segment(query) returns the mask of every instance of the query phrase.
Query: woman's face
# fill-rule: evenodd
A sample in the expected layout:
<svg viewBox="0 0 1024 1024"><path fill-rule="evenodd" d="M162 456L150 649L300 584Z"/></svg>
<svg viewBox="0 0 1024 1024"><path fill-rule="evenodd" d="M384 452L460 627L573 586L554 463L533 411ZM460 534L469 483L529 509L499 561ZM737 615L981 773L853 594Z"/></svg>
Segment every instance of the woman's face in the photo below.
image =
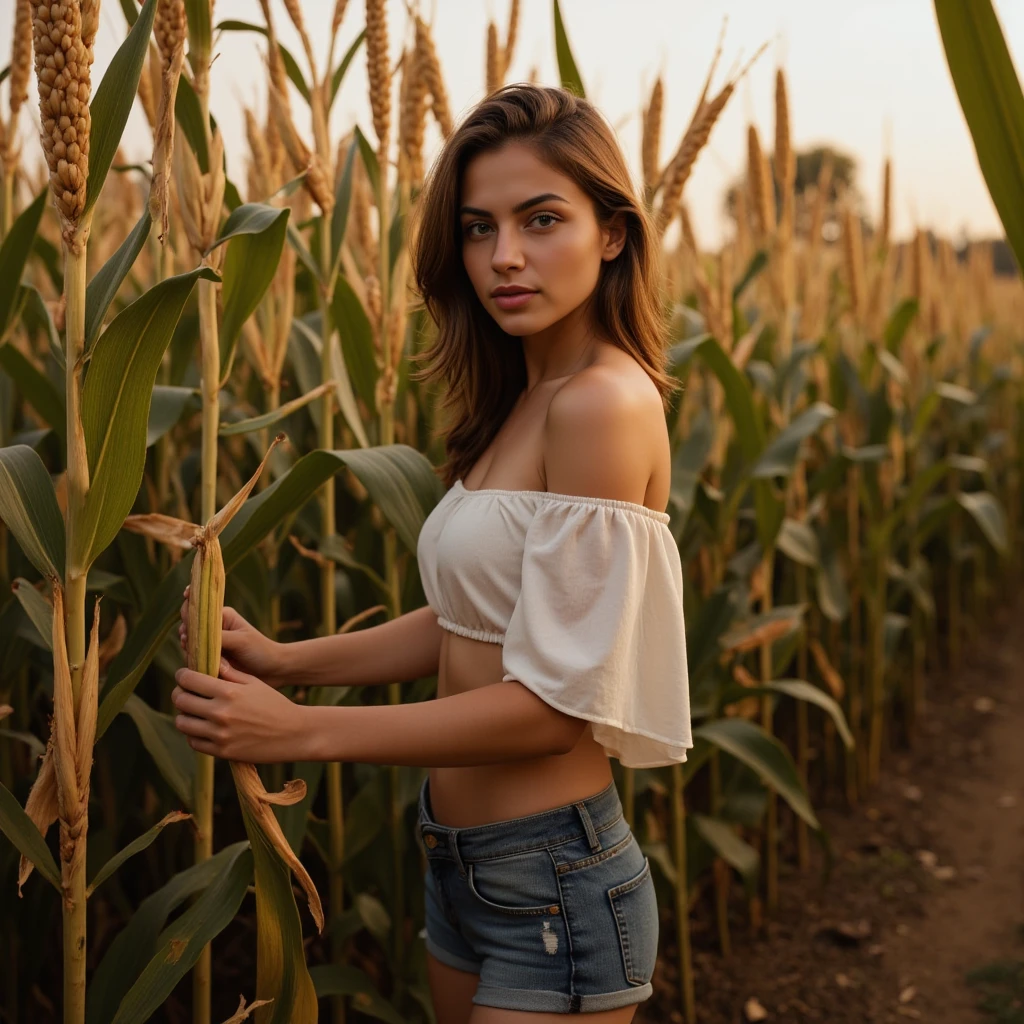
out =
<svg viewBox="0 0 1024 1024"><path fill-rule="evenodd" d="M478 154L467 164L463 177L460 216L464 265L480 302L504 331L515 336L534 335L568 315L589 298L596 286L602 261L616 257L625 243L624 215L618 214L609 227L599 227L591 199L570 179L540 160L533 149L520 143L508 143L499 150ZM528 288L528 294L514 299L493 294L501 285Z"/></svg>

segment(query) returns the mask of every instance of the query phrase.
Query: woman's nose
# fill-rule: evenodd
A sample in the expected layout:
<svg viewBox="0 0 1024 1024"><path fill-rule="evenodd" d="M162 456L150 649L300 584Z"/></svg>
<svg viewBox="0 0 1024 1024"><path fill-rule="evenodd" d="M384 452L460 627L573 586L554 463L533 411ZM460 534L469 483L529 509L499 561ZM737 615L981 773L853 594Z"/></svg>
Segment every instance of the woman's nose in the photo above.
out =
<svg viewBox="0 0 1024 1024"><path fill-rule="evenodd" d="M518 245L514 232L508 231L504 232L498 231L495 237L494 249L492 253L492 267L495 271L499 271L514 267L521 267L523 263L523 257L521 249Z"/></svg>

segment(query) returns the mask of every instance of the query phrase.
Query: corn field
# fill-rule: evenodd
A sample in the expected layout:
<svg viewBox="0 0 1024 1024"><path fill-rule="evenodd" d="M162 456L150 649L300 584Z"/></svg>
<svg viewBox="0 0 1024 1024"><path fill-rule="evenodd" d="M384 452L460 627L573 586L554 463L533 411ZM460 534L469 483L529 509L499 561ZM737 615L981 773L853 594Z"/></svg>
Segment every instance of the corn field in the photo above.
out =
<svg viewBox="0 0 1024 1024"><path fill-rule="evenodd" d="M216 675L225 603L278 643L374 627L425 604L415 558L418 529L444 491L433 468L444 459L441 400L411 372L434 328L409 283L410 218L430 162L423 142L430 119L447 139L454 121L430 25L415 7L389 26L382 0L317 6L318 23L307 25L298 0L253 3L254 22L217 21L212 0L124 0L125 37L100 82L90 80L100 0L13 0L14 44L0 93L0 579L0 1020L134 1024L146 1021L433 1021L423 941L423 860L413 850L420 768L330 763L255 766L197 754L174 726L170 693L183 658L175 636L184 587L191 584L188 666ZM749 125L747 171L734 192L728 241L714 253L693 235L685 183L747 68L724 77L712 54L707 80L682 139L662 140L663 85L658 78L645 105L636 183L665 241L663 298L673 317L669 367L683 386L667 419L673 448L670 528L683 558L694 747L683 766L614 771L627 817L652 865L663 918L656 1004L699 1021L700 982L691 969L690 915L703 914L724 957L736 927L760 929L777 908L780 863L817 873L829 847L817 810L868 799L892 751L913 744L936 668L957 670L994 605L1011 592L1020 571L1023 293L1019 277L995 274L991 244L957 245L922 228L908 241L891 237L894 166L883 165L883 206L868 219L824 158L815 181L798 191L785 70L776 72L773 132ZM239 33L262 33L266 94L241 111L249 147L244 181L226 177L223 136L210 114L210 61ZM374 687L296 685L283 692L305 704L411 703L433 698L437 676ZM332 139L329 116L354 56L364 46L372 122ZM484 90L501 89L517 42L519 3L512 0L507 24L487 31ZM130 166L118 146L136 99L152 131L152 161ZM557 0L552 16L561 85L585 94ZM347 53L335 52L345 18L366 21ZM276 26L289 18L302 45L294 54L278 41ZM406 39L397 64L389 60L389 35Z"/></svg>

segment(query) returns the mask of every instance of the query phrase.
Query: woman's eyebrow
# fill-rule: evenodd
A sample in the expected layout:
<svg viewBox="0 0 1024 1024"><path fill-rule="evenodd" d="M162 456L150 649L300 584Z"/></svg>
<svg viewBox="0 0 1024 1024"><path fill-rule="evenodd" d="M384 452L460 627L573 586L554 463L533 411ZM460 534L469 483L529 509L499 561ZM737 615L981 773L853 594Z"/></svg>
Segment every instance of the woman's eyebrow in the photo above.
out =
<svg viewBox="0 0 1024 1024"><path fill-rule="evenodd" d="M568 203L568 200L554 193L544 193L528 200L521 202L512 208L512 213L517 214L531 207L540 203L555 200ZM462 206L460 209L460 215L467 214L490 217L492 216L491 212L479 208L468 206Z"/></svg>

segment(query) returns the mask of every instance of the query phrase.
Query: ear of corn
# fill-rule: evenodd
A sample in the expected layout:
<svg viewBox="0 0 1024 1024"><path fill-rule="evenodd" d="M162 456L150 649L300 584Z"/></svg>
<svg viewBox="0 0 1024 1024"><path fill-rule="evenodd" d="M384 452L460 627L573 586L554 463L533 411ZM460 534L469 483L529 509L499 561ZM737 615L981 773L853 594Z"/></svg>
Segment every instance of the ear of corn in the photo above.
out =
<svg viewBox="0 0 1024 1024"><path fill-rule="evenodd" d="M307 785L301 780L288 781L280 793L267 793L253 764L231 761L231 769L254 859L257 908L257 999L269 1001L258 1009L254 1019L261 1024L316 1024L317 1001L313 983L305 963L301 925L289 875L294 872L307 897L309 908L320 932L325 927L322 905L313 881L284 836L270 805L291 805L304 799ZM129 516L124 527L174 545L192 544L196 552L191 571L187 660L189 668L215 677L219 675L226 576L219 535L250 496L275 446L286 438L278 433L255 473L218 513L203 527L159 514Z"/></svg>

